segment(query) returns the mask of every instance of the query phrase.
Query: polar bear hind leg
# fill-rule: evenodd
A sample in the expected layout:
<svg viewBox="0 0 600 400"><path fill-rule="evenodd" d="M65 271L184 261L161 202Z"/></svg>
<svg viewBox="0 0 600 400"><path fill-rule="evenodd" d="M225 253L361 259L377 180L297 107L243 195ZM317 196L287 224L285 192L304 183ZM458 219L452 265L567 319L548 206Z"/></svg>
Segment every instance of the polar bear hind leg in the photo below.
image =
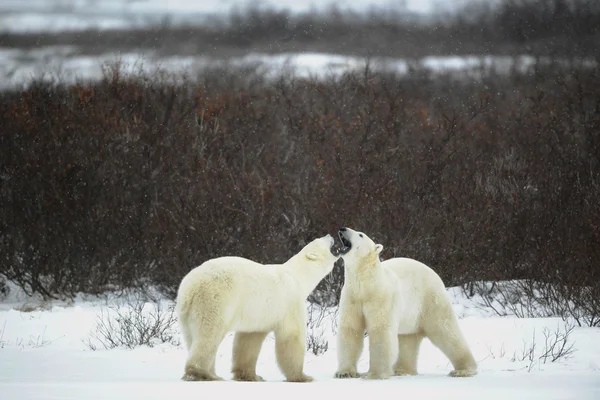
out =
<svg viewBox="0 0 600 400"><path fill-rule="evenodd" d="M266 332L237 332L234 339L232 367L233 379L239 381L264 381L264 379L256 374L256 366L257 362L263 342L268 333Z"/></svg>
<svg viewBox="0 0 600 400"><path fill-rule="evenodd" d="M210 326L205 326L204 329L192 329L192 340L187 361L185 365L185 372L182 379L188 381L219 381L224 380L215 374L215 367L216 355L219 346L228 330L222 327L224 326L217 324Z"/></svg>
<svg viewBox="0 0 600 400"><path fill-rule="evenodd" d="M417 363L420 346L424 336L420 333L413 334L404 334L398 335L399 351L398 357L394 365L394 375L398 376L407 375L417 375Z"/></svg>
<svg viewBox="0 0 600 400"><path fill-rule="evenodd" d="M187 315L181 314L179 314L178 317L185 347L188 352L189 353L192 342L192 338L191 334L186 316Z"/></svg>
<svg viewBox="0 0 600 400"><path fill-rule="evenodd" d="M476 363L455 319L450 319L445 323L439 324L425 331L426 335L433 345L440 349L452 363L454 370L448 374L452 377L469 377L477 374L477 368Z"/></svg>

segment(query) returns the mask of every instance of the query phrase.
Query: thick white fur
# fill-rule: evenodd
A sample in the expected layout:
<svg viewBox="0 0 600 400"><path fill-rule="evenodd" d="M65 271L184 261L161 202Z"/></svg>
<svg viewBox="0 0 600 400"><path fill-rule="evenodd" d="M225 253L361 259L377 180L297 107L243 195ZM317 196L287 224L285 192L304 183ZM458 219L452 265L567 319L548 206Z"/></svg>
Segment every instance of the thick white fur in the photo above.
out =
<svg viewBox="0 0 600 400"><path fill-rule="evenodd" d="M408 258L395 258L380 262L379 255L384 246L374 243L366 234L343 227L340 232L351 244L351 249L344 255L345 283L342 289L340 303L340 324L337 347L338 363L337 378L358 377L357 362L363 349L364 331L368 332L370 352L370 366L365 378L376 379L386 379L394 375L416 375L418 353L422 339L426 337L448 357L454 368L450 376L459 377L474 376L477 372L477 365L461 331L444 284L437 273L421 262Z"/></svg>
<svg viewBox="0 0 600 400"><path fill-rule="evenodd" d="M280 369L288 381L307 382L313 379L303 373L303 369L306 341L306 299L318 284L332 269L339 256L334 256L329 249L335 241L329 234L311 242L285 263L264 265L241 257L222 257L209 260L189 272L183 279L178 290L176 309L180 326L188 353L183 380L222 380L215 372L215 359L218 348L226 333L235 331L232 361L232 371L235 380L250 381L263 381L256 373L256 364L264 338L270 332L274 331L276 343L276 357Z"/></svg>

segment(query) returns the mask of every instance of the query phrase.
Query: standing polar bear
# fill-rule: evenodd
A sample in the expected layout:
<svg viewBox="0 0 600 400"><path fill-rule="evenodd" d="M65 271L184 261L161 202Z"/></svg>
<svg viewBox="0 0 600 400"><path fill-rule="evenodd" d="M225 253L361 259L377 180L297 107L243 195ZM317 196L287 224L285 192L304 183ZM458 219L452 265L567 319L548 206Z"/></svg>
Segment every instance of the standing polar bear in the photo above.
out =
<svg viewBox="0 0 600 400"><path fill-rule="evenodd" d="M345 280L340 299L340 322L337 347L338 367L335 378L358 377L357 363L363 348L365 329L369 334L370 362L369 370L365 377L371 379L386 379L394 375L416 375L418 352L422 340L425 336L448 357L455 368L449 375L455 377L474 376L477 372L477 365L459 327L457 319L441 278L425 264L409 258L395 258L380 262L379 255L384 246L374 243L366 234L347 228L340 228L339 236L346 249L344 255Z"/></svg>
<svg viewBox="0 0 600 400"><path fill-rule="evenodd" d="M334 264L339 258L339 253L334 248L335 240L328 234L309 243L298 253L282 264L265 265L240 257L229 256L212 259L193 269L183 278L178 289L176 309L181 330L188 353L183 380L224 380L215 374L215 361L217 350L227 332L236 331L233 348L232 372L236 381L263 381L256 373L256 365L262 344L268 333L273 331L275 335L277 364L289 382L308 382L314 380L303 373L303 369L306 341L306 299L322 279L333 270Z"/></svg>

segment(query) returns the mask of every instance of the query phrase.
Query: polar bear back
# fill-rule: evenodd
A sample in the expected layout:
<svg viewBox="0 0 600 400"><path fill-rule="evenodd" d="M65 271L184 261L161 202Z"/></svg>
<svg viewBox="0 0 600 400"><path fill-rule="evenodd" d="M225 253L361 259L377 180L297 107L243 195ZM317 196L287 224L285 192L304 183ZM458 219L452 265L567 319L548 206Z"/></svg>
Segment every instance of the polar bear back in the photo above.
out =
<svg viewBox="0 0 600 400"><path fill-rule="evenodd" d="M294 286L293 278L286 272L285 267L278 265L265 265L240 257L227 256L212 259L193 269L182 281L180 287L181 297L178 301L183 312L187 314L194 314L191 308L202 307L205 303L207 308L218 310L219 316L234 323L230 330L251 332L273 330L276 324L282 320L288 312L290 303L298 298ZM222 305L215 308L215 302Z"/></svg>
<svg viewBox="0 0 600 400"><path fill-rule="evenodd" d="M394 272L394 273L401 281L410 282L415 285L420 286L418 289L421 293L423 288L430 288L436 290L443 288L445 292L445 285L437 273L427 265L414 259L402 257L397 257L386 260L382 262L382 266Z"/></svg>
<svg viewBox="0 0 600 400"><path fill-rule="evenodd" d="M406 334L414 333L422 326L423 318L431 318L432 314L438 314L432 308L447 308L450 304L443 281L435 271L423 263L410 258L398 257L382 261L382 267L397 277L396 294L398 299L399 325L399 334Z"/></svg>

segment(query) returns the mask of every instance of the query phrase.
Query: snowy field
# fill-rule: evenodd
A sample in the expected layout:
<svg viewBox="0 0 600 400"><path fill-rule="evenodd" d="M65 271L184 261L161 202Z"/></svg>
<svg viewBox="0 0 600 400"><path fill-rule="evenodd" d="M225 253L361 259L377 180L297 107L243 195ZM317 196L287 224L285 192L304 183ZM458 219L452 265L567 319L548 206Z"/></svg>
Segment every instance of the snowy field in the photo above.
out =
<svg viewBox="0 0 600 400"><path fill-rule="evenodd" d="M344 0L336 1L296 0L79 0L0 0L0 32L57 32L67 30L74 31L88 29L124 29L155 26L165 22L167 17L170 24L194 25L208 22L214 15L222 15L236 9L242 10L249 6L267 7L271 9L286 9L293 13L329 10L332 4L343 10L366 11L370 9L392 9L408 13L415 16L426 16L435 11L450 12L465 4L468 0L407 0L403 2L395 0ZM474 0L489 3L491 0Z"/></svg>
<svg viewBox="0 0 600 400"><path fill-rule="evenodd" d="M327 352L317 356L308 351L305 363L306 373L315 377L315 382L303 384L285 382L275 363L273 336L267 337L256 370L267 381L263 383L246 383L231 381L230 364L233 334L228 335L219 349L217 360L217 372L226 382L185 382L180 380L186 355L180 341L178 327L174 323L166 335L173 334L172 340L150 346L105 349L93 335L99 317L112 318L108 307L116 301L113 296L80 297L70 304L58 302L43 302L27 297L15 290L0 303L0 399L39 399L181 399L232 398L237 397L269 399L344 398L368 398L376 394L397 398L448 399L574 399L583 400L600 399L600 329L575 327L568 336L568 346L573 345L572 353L553 362L543 356L547 349L545 338L564 331L565 323L559 318L521 319L509 316L498 317L476 305L475 300L466 300L457 288L450 288L450 293L463 330L479 364L479 374L471 378L451 378L446 375L452 367L440 351L424 339L419 360L419 376L394 378L383 381L371 381L359 379L339 380L332 377L336 369L335 318L325 316L322 321L309 328L310 333L328 342ZM146 303L145 312L152 311L158 303L166 314L171 303L163 299L157 303ZM368 339L359 365L360 372L368 369ZM127 305L121 302L121 314L127 313ZM96 349L89 349L90 342Z"/></svg>
<svg viewBox="0 0 600 400"><path fill-rule="evenodd" d="M57 79L64 83L73 83L77 80L86 81L95 81L103 76L103 66L110 65L118 61L122 64L125 73L129 72L134 73L142 69L146 72L152 72L158 68L177 74L185 73L192 81L205 67L218 66L254 66L259 71L265 72L267 77L274 77L286 71L293 72L295 76L324 78L341 74L346 71L354 71L364 69L367 58L321 53L293 53L269 54L251 53L244 56L219 59L204 56L188 57L175 56L169 57L161 57L151 52L144 53L104 54L93 56L78 56L75 48L68 46L57 46L27 50L0 48L0 89L6 89L24 87L34 78L49 80ZM411 70L411 66L422 66L433 73L450 72L468 72L467 76L476 77L484 70L492 68L499 73L507 73L513 70L526 74L536 62L535 57L524 55L515 57L486 55L463 56L431 56L413 60L393 58L372 58L369 62L373 69L380 68L405 74ZM581 60L585 65L592 66L598 64L591 60Z"/></svg>
<svg viewBox="0 0 600 400"><path fill-rule="evenodd" d="M217 15L224 16L232 10L254 5L290 10L292 12L305 12L310 11L327 12L334 2L339 8L363 12L373 8L403 10L407 15L430 16L438 12L453 12L468 2L481 2L490 6L497 0L361 0L331 1L291 0L204 0L200 1L178 0L0 0L0 32L26 32L42 35L46 32L58 32L68 30L128 28L155 26L162 26L167 16L172 26L179 23L208 24ZM59 78L61 82L72 83L76 80L93 81L102 77L102 66L120 60L125 69L136 72L142 65L146 73L159 68L177 73L184 72L192 79L206 66L217 65L258 65L259 69L273 76L288 70L302 77L311 76L322 77L347 71L364 68L365 58L322 53L286 53L274 54L248 53L243 56L218 59L201 54L190 56L164 56L155 51L110 52L91 55L82 55L76 46L65 45L25 49L2 47L0 41L0 90L23 87L34 78L49 80ZM402 73L409 73L411 66L421 65L433 72L458 71L470 70L469 76L477 77L482 68L494 67L499 73L515 70L526 74L536 60L525 53L514 58L489 54L474 54L470 56L434 56L411 60L394 58L375 58L371 60L372 66L385 68ZM580 60L590 65L598 65L595 61Z"/></svg>
<svg viewBox="0 0 600 400"><path fill-rule="evenodd" d="M324 77L330 74L336 75L343 72L364 68L366 58L318 53L287 53L272 55L252 53L242 57L234 57L221 60L203 56L193 57L158 57L150 53L105 54L96 56L76 56L76 49L66 46L26 50L0 50L0 77L5 77L0 83L0 88L18 87L37 77L47 79L59 78L63 82L73 82L77 79L94 81L102 77L102 66L120 61L126 70L135 72L141 66L146 72L159 68L176 73L186 72L191 77L207 66L228 65L234 66L253 65L270 74L277 74L287 70L292 71L298 76L306 77L311 76ZM431 56L417 61L432 71L463 70L467 68L488 67L493 64L501 70L508 71L512 66L523 72L534 63L533 57L525 56L514 58L508 57L478 56L466 57L435 57ZM402 59L372 59L372 64L403 73L407 73L411 61Z"/></svg>

